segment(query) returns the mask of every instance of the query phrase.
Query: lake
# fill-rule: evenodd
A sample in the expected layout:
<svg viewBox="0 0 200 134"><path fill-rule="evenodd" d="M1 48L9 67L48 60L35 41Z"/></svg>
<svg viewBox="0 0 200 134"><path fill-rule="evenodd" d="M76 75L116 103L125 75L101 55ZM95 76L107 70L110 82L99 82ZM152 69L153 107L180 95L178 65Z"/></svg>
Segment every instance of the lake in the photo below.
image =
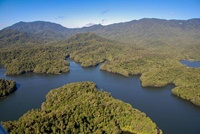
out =
<svg viewBox="0 0 200 134"><path fill-rule="evenodd" d="M181 60L180 62L185 65L189 67L196 68L200 68L200 62L198 61L191 61L185 60Z"/></svg>
<svg viewBox="0 0 200 134"><path fill-rule="evenodd" d="M180 99L170 93L174 85L170 85L160 88L145 88L141 87L139 76L124 77L124 76L103 71L99 70L99 66L87 68L83 68L78 64L69 59L67 59L70 63L70 72L64 74L56 75L38 74L30 73L17 76L5 76L4 74L6 70L4 69L0 69L0 78L11 79L15 80L18 84L18 88L16 92L13 93L6 98L0 100L0 121L16 120L26 112L31 109L36 108L40 108L41 104L45 101L45 96L50 90L61 86L65 84L73 82L88 81L92 81L96 83L98 88L111 93L112 96L125 102L130 103L133 107L138 109L144 112L156 123L158 127L162 129L165 134L200 134L200 108L194 105L187 101Z"/></svg>

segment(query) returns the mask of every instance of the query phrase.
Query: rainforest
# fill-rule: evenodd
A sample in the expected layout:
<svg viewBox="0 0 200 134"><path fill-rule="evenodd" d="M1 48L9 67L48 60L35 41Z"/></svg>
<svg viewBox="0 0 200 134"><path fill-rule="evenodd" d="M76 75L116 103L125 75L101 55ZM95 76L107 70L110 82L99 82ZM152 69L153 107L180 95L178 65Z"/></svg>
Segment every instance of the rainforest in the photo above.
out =
<svg viewBox="0 0 200 134"><path fill-rule="evenodd" d="M11 80L0 79L0 98L5 97L7 96L15 90L16 90L16 82Z"/></svg>
<svg viewBox="0 0 200 134"><path fill-rule="evenodd" d="M70 72L70 65L66 59L68 57L78 63L85 68L96 66L100 64L100 70L118 74L128 77L139 74L142 87L163 87L173 83L172 94L191 103L191 105L200 106L200 68L193 68L181 63L180 60L200 61L200 19L180 20L148 19L141 19L128 22L115 24L106 26L98 25L83 28L69 29L55 23L39 21L31 22L20 22L15 24L0 31L0 65L6 69L5 76L23 75L28 73L45 74L54 74L58 75ZM40 109L28 111L17 121L2 122L3 127L10 133L90 133L152 133L156 134L162 132L151 119L141 112L133 108L129 105L113 98L106 92L97 91L94 83L87 82L75 83L69 84L51 91L46 95L46 100L42 105ZM16 84L11 80L11 84L2 80L11 92L10 87Z"/></svg>

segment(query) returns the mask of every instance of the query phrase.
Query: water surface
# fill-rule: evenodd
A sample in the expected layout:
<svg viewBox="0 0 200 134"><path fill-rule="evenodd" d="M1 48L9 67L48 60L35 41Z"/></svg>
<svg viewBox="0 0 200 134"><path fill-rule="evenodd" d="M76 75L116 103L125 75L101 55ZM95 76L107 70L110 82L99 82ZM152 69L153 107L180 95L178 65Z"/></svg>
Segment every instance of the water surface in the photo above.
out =
<svg viewBox="0 0 200 134"><path fill-rule="evenodd" d="M111 93L112 96L125 102L130 103L133 107L138 109L144 112L163 130L165 134L200 134L200 109L189 102L181 99L171 94L171 91L174 86L172 84L162 88L145 88L141 87L139 76L132 76L128 78L117 74L109 73L108 72L99 70L99 66L87 68L83 68L78 64L68 59L70 63L70 71L71 72L59 75L54 75L36 74L32 73L16 76L4 76L5 69L0 69L0 77L7 79L12 79L19 83L19 87L18 90L6 98L0 100L0 121L16 120L26 112L31 109L36 108L40 108L41 104L45 101L45 96L50 90L61 86L65 84L73 82L88 81L92 81L96 83L98 88Z"/></svg>
<svg viewBox="0 0 200 134"><path fill-rule="evenodd" d="M196 68L200 68L200 61L191 61L185 60L181 60L180 62L185 65L189 67Z"/></svg>

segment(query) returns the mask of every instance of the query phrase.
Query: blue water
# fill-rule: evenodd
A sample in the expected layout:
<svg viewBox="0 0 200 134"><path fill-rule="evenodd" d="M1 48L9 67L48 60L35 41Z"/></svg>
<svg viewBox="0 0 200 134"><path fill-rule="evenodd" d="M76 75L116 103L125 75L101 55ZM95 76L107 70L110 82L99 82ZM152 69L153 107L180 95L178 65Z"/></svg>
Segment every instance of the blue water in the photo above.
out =
<svg viewBox="0 0 200 134"><path fill-rule="evenodd" d="M200 68L200 61L193 61L181 60L180 62L185 65L189 67L196 68Z"/></svg>
<svg viewBox="0 0 200 134"><path fill-rule="evenodd" d="M0 121L16 120L26 112L31 109L36 108L40 108L41 104L45 101L45 96L50 90L61 86L65 84L73 82L88 81L92 81L96 83L98 88L111 93L112 96L125 102L130 103L133 107L138 109L144 112L156 123L158 127L162 129L165 134L200 134L200 108L195 106L189 102L181 99L171 94L171 91L174 86L172 84L162 88L145 88L141 87L139 76L132 76L128 78L117 74L109 73L108 72L99 70L99 66L87 68L83 68L78 64L68 59L70 63L70 71L71 72L59 75L54 75L36 74L32 73L16 76L5 76L4 74L6 70L4 69L0 69L0 78L11 79L15 80L18 84L19 87L17 91L13 93L6 98L0 100Z"/></svg>

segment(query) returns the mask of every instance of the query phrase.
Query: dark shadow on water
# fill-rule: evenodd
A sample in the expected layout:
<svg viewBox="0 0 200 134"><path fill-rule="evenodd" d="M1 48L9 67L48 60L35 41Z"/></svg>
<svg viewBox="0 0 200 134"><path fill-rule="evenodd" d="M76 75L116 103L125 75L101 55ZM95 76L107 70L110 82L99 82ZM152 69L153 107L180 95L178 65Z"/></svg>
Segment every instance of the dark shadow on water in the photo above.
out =
<svg viewBox="0 0 200 134"><path fill-rule="evenodd" d="M22 84L16 83L16 85L12 91L7 95L1 98L0 99L5 99L12 95L18 90L19 90L19 89L21 85ZM1 133L0 132L0 134L1 134Z"/></svg>
<svg viewBox="0 0 200 134"><path fill-rule="evenodd" d="M17 83L16 84L16 90L18 90L21 86L21 84Z"/></svg>
<svg viewBox="0 0 200 134"><path fill-rule="evenodd" d="M181 102L185 104L183 105L187 105L194 109L200 110L200 106L198 106L189 101L185 99L183 99L177 96L172 93L171 92L171 96L175 98L176 99L178 100L176 101L181 101Z"/></svg>

